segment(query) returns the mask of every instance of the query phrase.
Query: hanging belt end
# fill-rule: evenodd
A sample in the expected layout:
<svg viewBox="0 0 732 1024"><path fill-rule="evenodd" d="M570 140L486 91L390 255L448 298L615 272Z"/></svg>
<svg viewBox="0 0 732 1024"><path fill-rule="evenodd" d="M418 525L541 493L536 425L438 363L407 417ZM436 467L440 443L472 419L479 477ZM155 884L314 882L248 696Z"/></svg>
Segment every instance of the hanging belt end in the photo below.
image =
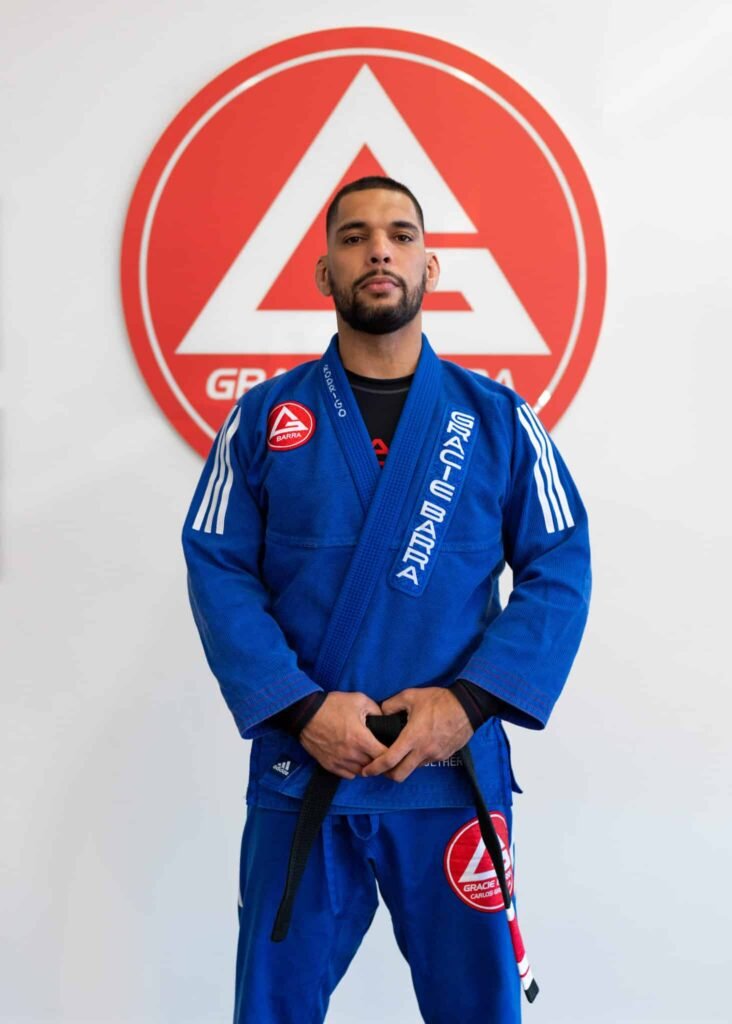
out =
<svg viewBox="0 0 732 1024"><path fill-rule="evenodd" d="M532 977L526 980L529 982L524 987L524 992L529 1003L533 1003L538 995L539 993L539 987L536 981Z"/></svg>
<svg viewBox="0 0 732 1024"><path fill-rule="evenodd" d="M284 940L288 933L290 920L289 919L289 914L284 914L281 906L276 916L273 928L269 939L274 942L280 942Z"/></svg>

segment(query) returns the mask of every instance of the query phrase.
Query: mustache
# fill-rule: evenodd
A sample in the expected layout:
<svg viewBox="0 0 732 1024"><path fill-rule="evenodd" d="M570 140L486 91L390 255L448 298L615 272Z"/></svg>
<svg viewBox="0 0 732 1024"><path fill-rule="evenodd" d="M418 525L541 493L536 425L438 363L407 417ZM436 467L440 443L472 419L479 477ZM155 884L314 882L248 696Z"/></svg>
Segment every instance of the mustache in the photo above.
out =
<svg viewBox="0 0 732 1024"><path fill-rule="evenodd" d="M397 283L400 287L405 288L405 283L402 278L388 271L382 270L374 270L362 276L354 282L353 288L357 289L370 280L374 278L388 278Z"/></svg>

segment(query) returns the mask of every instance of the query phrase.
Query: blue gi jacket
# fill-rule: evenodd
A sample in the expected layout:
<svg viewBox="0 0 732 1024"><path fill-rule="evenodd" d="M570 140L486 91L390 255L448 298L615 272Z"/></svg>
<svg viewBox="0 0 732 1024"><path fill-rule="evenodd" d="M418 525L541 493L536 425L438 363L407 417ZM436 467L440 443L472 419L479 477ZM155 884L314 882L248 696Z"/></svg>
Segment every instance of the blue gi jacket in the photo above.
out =
<svg viewBox="0 0 732 1024"><path fill-rule="evenodd" d="M512 721L530 728L543 728L567 677L585 625L591 586L586 513L567 469L530 406L508 388L438 357L424 336L419 362L384 468L380 468L333 339L323 357L256 386L235 404L217 438L202 473L183 531L191 603L208 661L243 737L253 739L247 801L271 808L296 807L314 764L297 740L268 725L267 719L302 696L322 688L364 692L378 702L410 686L448 686L459 676L482 686L513 707ZM332 811L472 805L471 791L461 765L454 759L418 769L402 784L383 777L341 781ZM510 798L511 778L507 741L499 721L491 718L471 739L470 746L486 801ZM306 406L316 426L306 442L282 451L268 446L268 416L273 407L290 402ZM513 568L514 588L505 609L499 607L498 580L506 561Z"/></svg>

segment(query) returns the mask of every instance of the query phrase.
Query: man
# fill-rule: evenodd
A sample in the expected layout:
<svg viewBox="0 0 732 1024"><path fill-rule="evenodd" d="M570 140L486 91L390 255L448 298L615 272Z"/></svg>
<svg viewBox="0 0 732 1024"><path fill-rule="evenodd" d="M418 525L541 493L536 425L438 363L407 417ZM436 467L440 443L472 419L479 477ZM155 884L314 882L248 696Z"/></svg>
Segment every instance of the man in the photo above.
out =
<svg viewBox="0 0 732 1024"><path fill-rule="evenodd" d="M512 886L510 850L512 772L502 719L530 728L543 728L570 669L586 620L590 578L586 514L565 465L529 405L505 387L437 357L421 331L422 296L438 287L439 259L425 249L422 209L410 190L388 177L354 181L336 195L327 213L327 253L316 264L316 285L335 302L337 333L323 357L255 387L232 408L205 466L183 533L193 611L209 662L243 737L252 739L247 819L242 840L235 1024L314 1024L325 1018L329 998L371 922L377 904L376 881L392 916L397 942L409 964L420 1009L427 1024L509 1024L520 1019L519 978L497 877L478 826L469 767L502 847L503 872ZM341 781L310 851L285 941L271 942L301 802L317 763ZM405 713L406 723L390 746L377 739L374 717ZM498 579L506 561L514 568L514 589L505 610L499 606Z"/></svg>

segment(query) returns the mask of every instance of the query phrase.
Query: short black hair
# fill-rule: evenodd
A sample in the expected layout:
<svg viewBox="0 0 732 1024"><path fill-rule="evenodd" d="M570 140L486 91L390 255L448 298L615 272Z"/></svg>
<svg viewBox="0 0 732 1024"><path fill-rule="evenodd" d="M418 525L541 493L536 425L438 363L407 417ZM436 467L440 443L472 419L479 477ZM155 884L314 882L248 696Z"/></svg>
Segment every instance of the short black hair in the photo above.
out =
<svg viewBox="0 0 732 1024"><path fill-rule="evenodd" d="M343 186L336 194L329 205L326 214L326 235L329 234L337 215L339 202L347 194L360 191L381 189L401 192L408 196L414 205L423 234L424 232L424 217L421 205L409 188L403 184L389 177L374 175L359 178Z"/></svg>

